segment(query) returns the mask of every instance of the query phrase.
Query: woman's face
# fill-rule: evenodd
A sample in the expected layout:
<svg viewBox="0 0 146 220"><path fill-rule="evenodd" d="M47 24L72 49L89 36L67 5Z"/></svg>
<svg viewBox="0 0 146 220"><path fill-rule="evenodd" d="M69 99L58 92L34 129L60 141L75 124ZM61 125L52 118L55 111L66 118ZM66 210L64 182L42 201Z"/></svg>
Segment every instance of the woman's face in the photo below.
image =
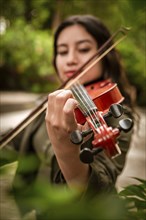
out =
<svg viewBox="0 0 146 220"><path fill-rule="evenodd" d="M97 48L98 48L97 44L94 38L87 32L83 26L76 24L78 25L73 25L65 28L60 34L58 38L57 45L57 46L56 67L61 80L64 82L65 81L69 78L85 63L97 52ZM102 64L103 63L99 62L96 64L81 78L80 83L87 83L94 80L99 78L101 76L102 72Z"/></svg>

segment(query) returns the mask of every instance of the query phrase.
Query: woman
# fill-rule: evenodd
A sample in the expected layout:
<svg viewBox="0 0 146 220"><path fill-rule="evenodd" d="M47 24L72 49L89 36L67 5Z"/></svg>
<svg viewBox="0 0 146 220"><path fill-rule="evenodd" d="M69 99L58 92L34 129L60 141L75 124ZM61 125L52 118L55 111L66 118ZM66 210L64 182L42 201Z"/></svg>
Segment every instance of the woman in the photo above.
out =
<svg viewBox="0 0 146 220"><path fill-rule="evenodd" d="M62 89L49 94L48 99L48 105L46 115L43 114L38 118L20 135L21 141L15 139L15 144L16 148L21 146L20 150L20 154L33 161L31 170L25 169L25 164L21 156L20 158L14 184L14 189L19 192L22 191L22 184L18 184L23 181L23 188L28 187L35 179L42 178L49 182L50 181L54 184L64 184L71 189L78 189L82 196L89 195L95 196L101 192L111 192L114 188L117 177L121 172L124 166L126 154L129 148L131 139L132 131L126 133L122 132L118 141L122 154L114 159L109 158L103 151L95 155L93 163L88 164L82 162L79 157L80 151L80 145L74 145L70 140L70 133L76 129L85 130L87 125L82 126L77 123L74 114L74 110L77 105L77 101L73 97L71 91ZM54 46L54 66L59 77L62 82L66 81L69 78L88 60L94 55L97 51L111 36L108 30L100 20L90 15L78 15L76 16L71 16L60 25L55 33ZM126 78L125 73L121 65L119 54L114 48L84 76L81 79L81 83L86 85L94 81L98 81L110 78L112 81L117 83L120 90L125 98L124 103L132 109L133 103L130 91L130 87ZM117 118L116 120L109 118L109 123L114 126L117 122ZM87 141L84 142L84 145L91 145L91 138L87 137ZM127 115L132 118L132 113L127 111Z"/></svg>
<svg viewBox="0 0 146 220"><path fill-rule="evenodd" d="M114 161L106 157L104 153L98 154L92 164L85 164L80 161L79 154L80 146L76 146L71 142L69 137L71 132L77 129L84 130L76 121L74 114L74 110L77 104L70 90L58 90L48 96L48 110L46 114L46 120L47 132L53 147L57 162L60 169L60 176L57 181L61 182L61 176L70 188L74 187L78 187L85 191L89 188L94 189L94 193L103 190L111 190L115 183L117 176L123 168L125 159L123 154ZM69 78L86 62L94 55L103 43L109 39L110 34L106 27L102 23L101 21L91 16L85 15L87 16L72 16L61 24L57 30L55 35L54 50L54 65L60 78L64 82ZM117 82L122 92L126 98L125 102L132 106L132 100L128 91L129 86L119 60L119 56L116 50L112 50L106 57L95 65L80 81L83 84L91 83L96 80L100 80L110 78L115 82ZM122 136L120 142L120 147L125 149L127 152L130 142L131 134ZM123 158L122 164L117 163Z"/></svg>

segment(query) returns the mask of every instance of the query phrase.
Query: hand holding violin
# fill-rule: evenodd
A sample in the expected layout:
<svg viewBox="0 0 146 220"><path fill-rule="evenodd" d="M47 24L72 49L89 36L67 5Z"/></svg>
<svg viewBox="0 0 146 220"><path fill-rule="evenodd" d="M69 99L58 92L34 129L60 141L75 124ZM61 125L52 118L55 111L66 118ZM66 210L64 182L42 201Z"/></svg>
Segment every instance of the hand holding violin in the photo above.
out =
<svg viewBox="0 0 146 220"><path fill-rule="evenodd" d="M55 154L59 165L64 177L70 186L75 185L78 187L86 185L89 173L89 166L86 164L84 164L80 161L79 156L80 149L79 146L75 146L70 140L70 133L75 130L82 130L82 125L78 124L75 117L74 110L75 109L77 105L77 101L74 99L70 90L57 90L49 95L48 98L48 109L46 113L46 123L47 129L53 148Z"/></svg>
<svg viewBox="0 0 146 220"><path fill-rule="evenodd" d="M118 89L116 84L111 83L108 79L107 80L92 84L86 88L90 92L90 96L88 94L83 86L79 84L73 85L71 89L73 91L67 90L59 90L49 95L48 100L48 109L46 115L46 124L49 137L53 146L54 152L56 156L58 163L65 178L67 182L72 183L72 180L82 184L84 183L81 181L87 181L89 173L89 167L82 164L79 159L80 154L81 161L85 163L93 163L93 156L100 152L100 151L104 149L106 154L110 157L116 156L120 153L120 149L117 144L117 138L120 134L120 130L127 132L132 128L133 124L132 119L123 119L119 121L119 128L108 127L104 118L109 117L119 118L123 113L123 109L121 105L115 103L120 103L123 99L122 95ZM79 147L83 142L82 133L87 134L94 133L94 140L92 141L92 145L90 149L86 148L81 151ZM94 97L94 102L92 100L90 97L91 96ZM78 146L74 147L76 143ZM97 106L93 103L96 102ZM85 123L85 126L81 125ZM88 124L88 130L86 129ZM95 99L95 95L97 96ZM74 96L76 99L75 101Z"/></svg>

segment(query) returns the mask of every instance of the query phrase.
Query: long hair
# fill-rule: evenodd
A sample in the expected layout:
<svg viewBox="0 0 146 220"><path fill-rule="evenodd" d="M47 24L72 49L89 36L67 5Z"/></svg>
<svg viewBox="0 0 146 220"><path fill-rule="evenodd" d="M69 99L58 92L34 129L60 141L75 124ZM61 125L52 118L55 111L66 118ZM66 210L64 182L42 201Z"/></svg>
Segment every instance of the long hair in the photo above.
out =
<svg viewBox="0 0 146 220"><path fill-rule="evenodd" d="M66 27L77 24L82 25L91 36L95 39L97 43L97 47L100 48L111 36L110 32L100 19L95 17L91 15L75 15L69 17L61 23L59 27L57 29L54 36L54 58L53 63L56 70L57 71L56 65L57 47L57 41L60 34ZM102 60L103 64L103 69L102 78L105 79L109 78L113 80L112 81L117 83L120 90L122 94L125 98L125 104L131 107L132 107L134 103L133 92L132 93L133 87L131 87L126 76L126 74L122 65L120 55L116 49L115 48L107 54ZM113 44L112 40L111 42L111 46Z"/></svg>

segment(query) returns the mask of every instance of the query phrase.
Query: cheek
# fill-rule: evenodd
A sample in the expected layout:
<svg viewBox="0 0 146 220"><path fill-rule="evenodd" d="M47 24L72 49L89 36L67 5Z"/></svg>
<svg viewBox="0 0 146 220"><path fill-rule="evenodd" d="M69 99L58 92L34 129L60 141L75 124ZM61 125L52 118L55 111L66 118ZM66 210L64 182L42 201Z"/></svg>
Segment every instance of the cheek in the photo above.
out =
<svg viewBox="0 0 146 220"><path fill-rule="evenodd" d="M102 75L103 73L103 65L101 61L95 65L96 71L95 69L96 73L96 75L99 79Z"/></svg>
<svg viewBox="0 0 146 220"><path fill-rule="evenodd" d="M60 61L58 57L56 57L56 67L59 72L60 69Z"/></svg>
<svg viewBox="0 0 146 220"><path fill-rule="evenodd" d="M99 62L95 65L95 69L97 76L101 77L100 76L102 75L103 65L101 60L100 62Z"/></svg>
<svg viewBox="0 0 146 220"><path fill-rule="evenodd" d="M102 74L102 63L100 62L96 64L89 70L89 75L92 77L100 77Z"/></svg>
<svg viewBox="0 0 146 220"><path fill-rule="evenodd" d="M59 74L61 74L63 69L63 65L64 67L63 62L61 62L59 58L56 58L56 67Z"/></svg>
<svg viewBox="0 0 146 220"><path fill-rule="evenodd" d="M102 63L98 63L90 69L85 75L82 79L81 81L82 83L86 83L97 79L101 77L102 73Z"/></svg>
<svg viewBox="0 0 146 220"><path fill-rule="evenodd" d="M63 70L62 66L59 64L57 66L57 63L56 63L57 71L59 78L61 81L61 82L65 82L67 79L67 78L64 73Z"/></svg>

